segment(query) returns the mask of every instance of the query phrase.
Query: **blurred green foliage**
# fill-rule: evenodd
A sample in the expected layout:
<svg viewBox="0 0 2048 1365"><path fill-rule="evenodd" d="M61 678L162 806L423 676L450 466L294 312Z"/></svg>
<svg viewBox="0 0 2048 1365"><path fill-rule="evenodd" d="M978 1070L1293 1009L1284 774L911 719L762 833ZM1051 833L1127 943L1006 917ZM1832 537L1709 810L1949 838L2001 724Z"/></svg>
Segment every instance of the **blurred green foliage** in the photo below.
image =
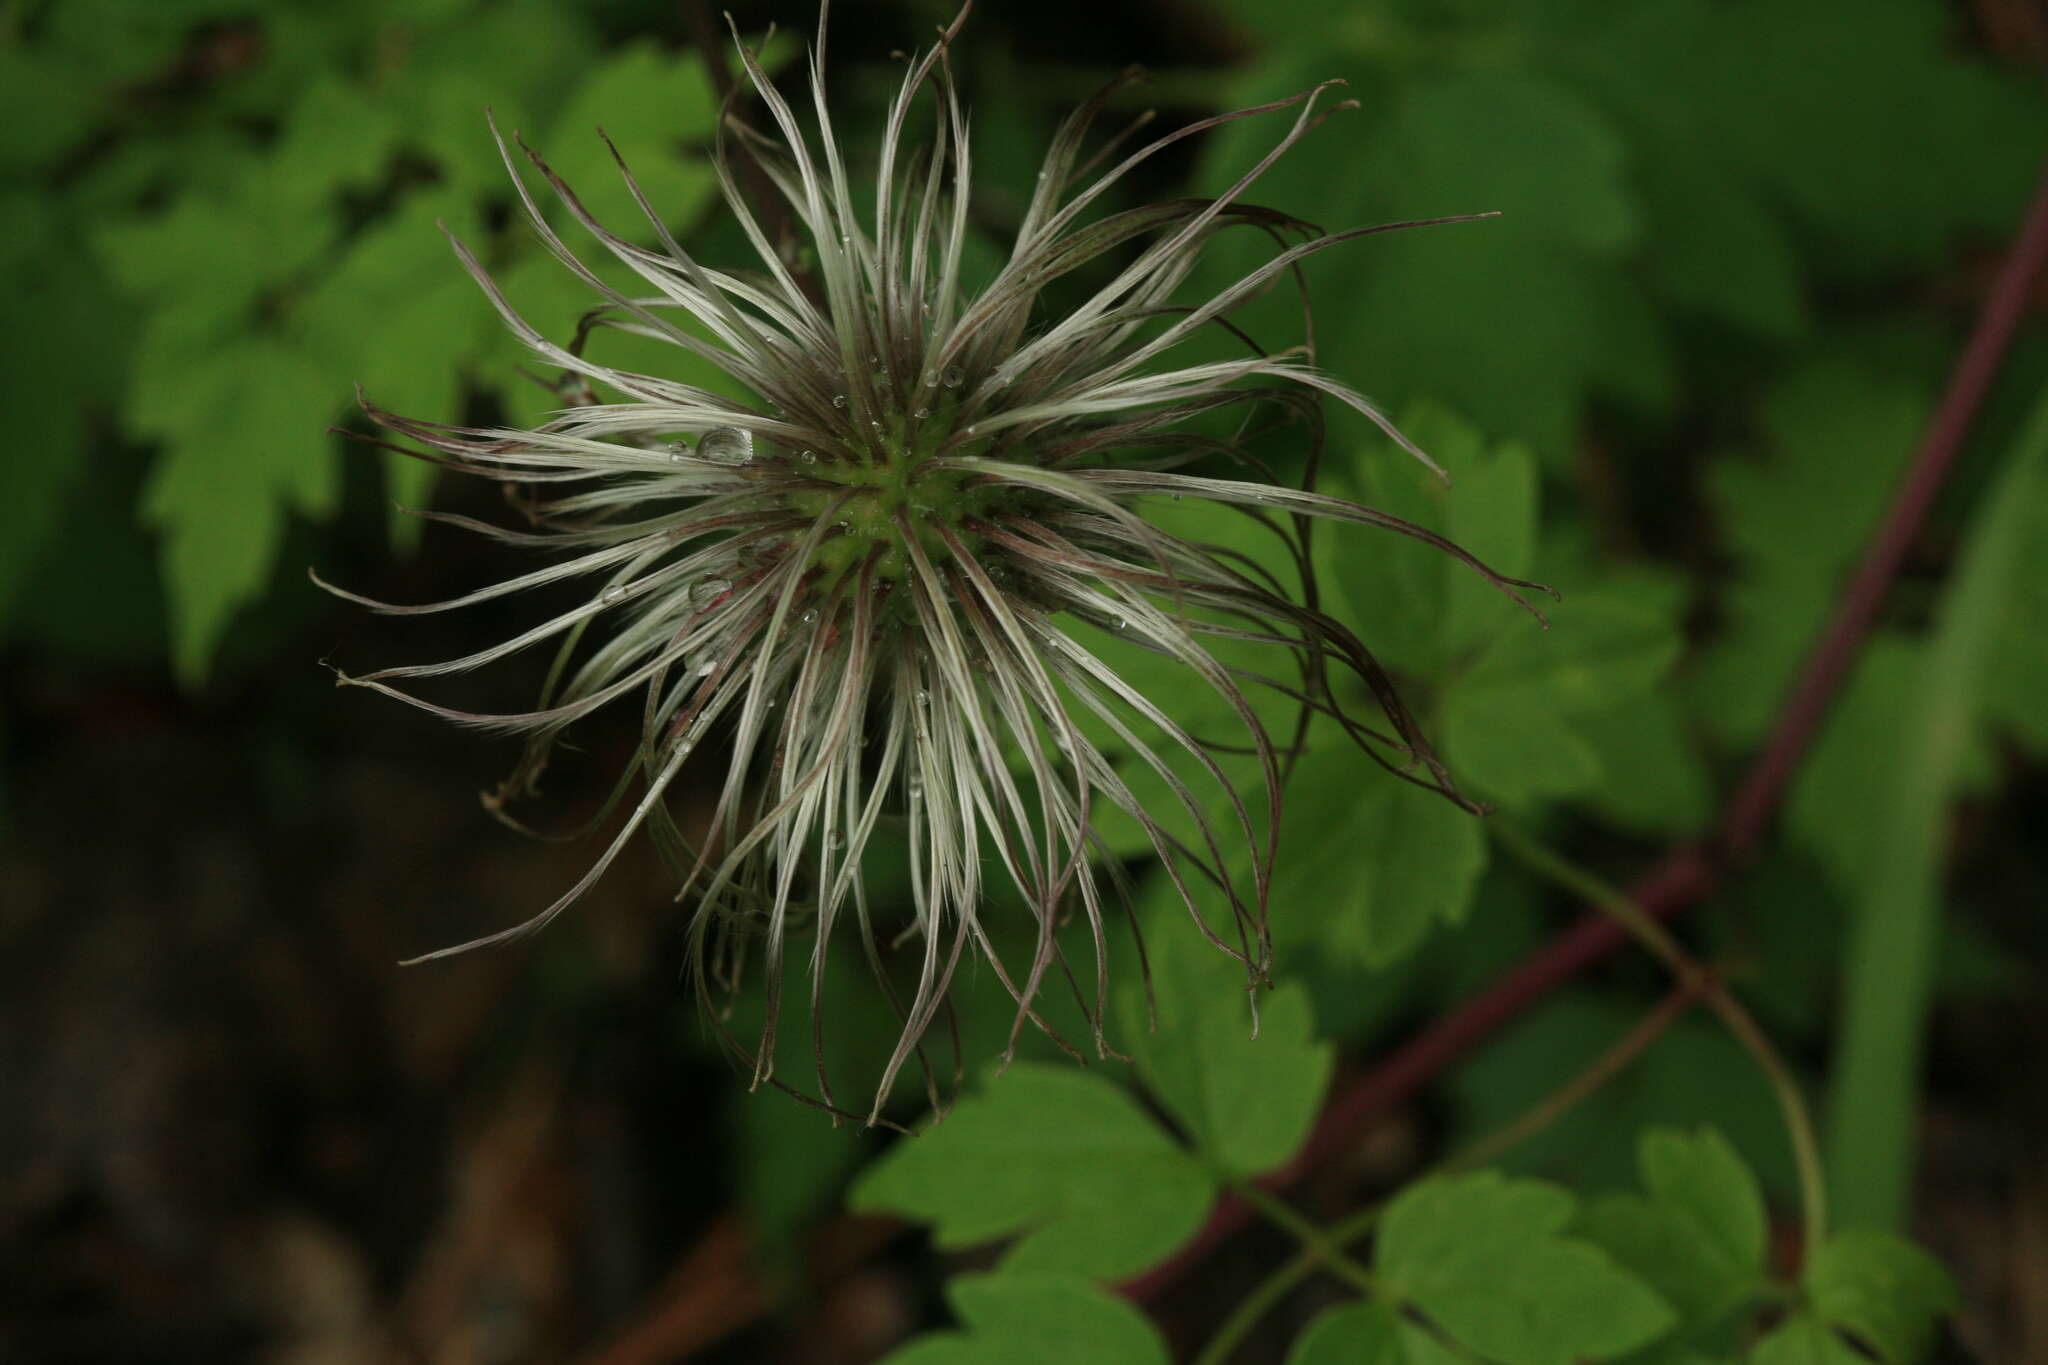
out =
<svg viewBox="0 0 2048 1365"><path fill-rule="evenodd" d="M1501 219L1374 238L1309 266L1319 362L1383 402L1454 477L1447 489L1341 418L1321 486L1443 531L1505 572L1557 586L1547 629L1430 548L1347 527L1317 535L1326 602L1379 651L1463 783L1534 827L1621 851L1701 830L1741 757L1758 741L1920 436L1991 249L2016 223L2048 126L2037 79L1973 45L1959 8L1931 0L1326 1L1291 7L1233 1L1203 8L1240 46L1230 69L1162 72L1160 88L1224 109L1341 76L1352 100L1249 195L1328 228L1499 209ZM737 250L705 153L716 111L704 66L650 8L507 0L252 4L249 0L99 0L9 7L0 23L0 267L13 323L0 343L22 403L0 518L0 643L165 669L195 691L323 610L281 551L292 534L374 543L384 523L351 504L337 439L357 383L389 409L442 421L493 410L524 421L552 404L436 229L462 237L542 330L566 336L589 293L522 225L482 111L529 133L602 220L636 220L593 125L605 125L671 227L714 250ZM1995 801L2014 766L2048 752L2048 573L2040 430L2017 434L2048 357L2035 336L2014 357L1922 570L1865 655L1790 803L1783 858L1707 911L1705 932L1801 1053L1871 1078L1845 1097L1857 1128L1897 1140L1850 1146L1852 1228L1813 1252L1799 1284L1771 1285L1763 1219L1790 1179L1767 1089L1723 1034L1688 1018L1617 1082L1494 1169L1410 1184L1386 1207L1371 1260L1378 1297L1329 1310L1298 1339L1292 1361L1771 1364L1918 1359L1954 1286L1899 1239L1919 1055L1917 1004L1879 1038L1830 1028L1831 1000L1908 1001L1942 985L1937 944L1989 932L1942 922L1943 822L1960 792ZM1480 982L1548 924L1535 880L1491 859L1483 824L1375 773L1319 730L1293 776L1273 899L1282 972L1251 1041L1238 970L1197 942L1161 877L1142 887L1158 1028L1135 981L1120 986L1121 1063L1084 1071L1027 1058L980 1083L936 1132L892 1148L856 1178L852 1202L932 1224L942 1247L1016 1238L996 1272L951 1281L959 1329L906 1347L899 1362L1164 1361L1154 1329L1096 1286L1168 1255L1231 1183L1283 1164L1308 1133L1340 1049L1356 1054ZM1572 988L1465 1064L1448 1085L1450 1139L1502 1125L1601 1052L1651 998L1642 980ZM738 1181L772 1243L800 1238L873 1145L759 1098L732 1106ZM1045 78L969 26L956 58L991 130L984 228L998 242L1031 160L1080 72ZM1276 134L1251 120L1214 135L1186 176L1205 193L1225 190ZM884 55L852 34L836 44L851 111L872 118ZM432 497L427 466L390 460L385 489L404 504ZM1254 337L1290 335L1291 290L1245 310ZM966 1029L998 1048L1008 1024L998 997ZM853 1007L838 1046L890 1028ZM1113 817L1104 837L1135 858L1145 842ZM1208 283L1251 262L1226 238ZM1214 698L1175 712L1190 727L1223 716ZM1203 528L1260 556L1250 529Z"/></svg>

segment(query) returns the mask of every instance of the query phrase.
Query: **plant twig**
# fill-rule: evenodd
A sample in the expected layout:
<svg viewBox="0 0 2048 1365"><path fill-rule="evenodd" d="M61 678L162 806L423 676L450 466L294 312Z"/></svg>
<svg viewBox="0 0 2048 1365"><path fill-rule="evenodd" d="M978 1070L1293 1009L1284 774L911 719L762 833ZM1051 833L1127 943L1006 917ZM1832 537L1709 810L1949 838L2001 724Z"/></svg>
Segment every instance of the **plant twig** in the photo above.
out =
<svg viewBox="0 0 2048 1365"><path fill-rule="evenodd" d="M1329 1271L1362 1293L1371 1294L1376 1288L1371 1272L1351 1259L1334 1238L1286 1202L1248 1182L1235 1182L1232 1188L1264 1217L1291 1235Z"/></svg>
<svg viewBox="0 0 2048 1365"><path fill-rule="evenodd" d="M1505 1125L1465 1146L1431 1171L1437 1173L1469 1169L1488 1164L1543 1131L1626 1070L1707 991L1709 978L1704 973L1689 980L1683 979L1624 1035L1573 1077Z"/></svg>
<svg viewBox="0 0 2048 1365"><path fill-rule="evenodd" d="M1724 867L1753 853L1872 624L1877 610L1963 444L2048 261L2048 169L2044 173L2023 225L1992 288L1891 508L1821 636L1758 759L1726 808L1712 841L1689 842L1674 849L1623 893L1650 919L1668 918L1698 902L1719 885ZM1334 1153L1350 1146L1370 1122L1411 1095L1475 1046L1626 941L1624 931L1602 913L1582 918L1461 1006L1442 1017L1329 1102L1303 1151L1285 1167L1260 1181L1265 1189L1284 1189ZM1252 1209L1240 1199L1225 1194L1197 1233L1166 1261L1119 1287L1138 1302L1152 1299L1251 1219Z"/></svg>
<svg viewBox="0 0 2048 1365"><path fill-rule="evenodd" d="M1662 924L1645 914L1616 887L1532 838L1514 822L1497 818L1492 825L1495 842L1535 873L1599 907L1673 972L1682 987L1695 989L1764 1071L1781 1109L1795 1163L1801 1193L1803 1246L1810 1249L1824 1240L1826 1231L1826 1194L1816 1129L1808 1105L1789 1067L1752 1016L1715 976L1700 965Z"/></svg>

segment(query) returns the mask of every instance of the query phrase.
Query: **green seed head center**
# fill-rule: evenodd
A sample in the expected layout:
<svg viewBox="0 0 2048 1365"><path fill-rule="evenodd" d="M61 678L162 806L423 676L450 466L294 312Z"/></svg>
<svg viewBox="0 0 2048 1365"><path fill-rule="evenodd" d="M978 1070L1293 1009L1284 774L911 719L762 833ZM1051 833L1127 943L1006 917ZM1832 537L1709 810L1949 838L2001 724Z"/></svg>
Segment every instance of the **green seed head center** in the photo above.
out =
<svg viewBox="0 0 2048 1365"><path fill-rule="evenodd" d="M790 506L801 515L829 521L828 533L812 557L814 566L834 575L874 559L878 576L900 580L909 570L908 540L913 538L929 559L950 557L941 528L970 543L979 541L964 529L968 521L991 512L1001 490L982 484L970 485L970 475L957 469L935 468L928 456L916 450L886 449L871 463L837 462L818 466L814 476L827 486L790 494Z"/></svg>

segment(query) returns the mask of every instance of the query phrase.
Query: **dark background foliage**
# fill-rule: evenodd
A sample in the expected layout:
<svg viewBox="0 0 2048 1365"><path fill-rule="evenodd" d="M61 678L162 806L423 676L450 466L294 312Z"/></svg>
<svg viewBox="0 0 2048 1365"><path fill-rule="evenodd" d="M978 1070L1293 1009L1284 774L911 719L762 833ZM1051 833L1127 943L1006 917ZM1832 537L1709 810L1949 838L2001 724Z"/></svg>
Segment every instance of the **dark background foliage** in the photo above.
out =
<svg viewBox="0 0 2048 1365"><path fill-rule="evenodd" d="M628 210L592 126L602 122L703 257L735 260L744 243L716 208L704 15L664 0L14 0L0 7L0 254L14 410L0 522L0 1355L30 1361L858 1361L952 1318L943 1276L994 1261L844 1210L847 1181L887 1144L743 1084L679 987L679 916L652 856L636 855L541 941L418 970L396 960L512 922L581 871L589 849L518 839L471 803L513 754L361 693L335 693L319 660L365 665L480 648L527 618L517 605L418 624L371 618L314 590L306 566L388 600L437 600L517 570L517 555L389 512L393 499L493 518L496 495L340 442L353 382L411 415L528 420L549 406L433 226L461 231L543 326L564 334L587 301L517 221L481 110L525 131L604 216ZM979 234L1002 242L1056 118L1129 61L1153 69L1111 112L1187 119L1342 76L1357 103L1284 160L1253 197L1326 227L1498 208L1497 222L1357 243L1311 270L1321 362L1396 412L1458 478L1452 493L1418 481L1384 442L1337 423L1324 487L1414 515L1565 594L1547 635L1400 544L1325 535L1325 590L1401 677L1455 770L1510 818L1616 878L1712 825L1905 468L2048 151L2048 19L2031 0L1356 0L1045 0L978 11L953 57L976 120ZM1937 1359L2048 1359L2048 1172L2041 1167L2048 750L2048 336L2039 293L1955 472L1762 852L1684 924L1686 939L1746 996L1821 1104L1841 1220L1912 1230L1961 1286ZM1422 807L1331 748L1300 771L1274 910L1282 971L1260 1104L1312 1112L1333 1048L1338 1086L1544 939L1576 906L1449 807ZM1295 1197L1321 1219L1381 1196L1564 1083L1664 995L1662 971L1637 953L1555 992L1317 1169ZM1752 1063L1705 1014L1685 1014L1618 1078L1500 1161L1589 1195L1628 1187L1644 1126L1714 1124L1759 1173L1773 1209L1773 1266L1797 1260L1796 1196L1777 1113ZM899 66L951 11L901 0L834 10L836 112L859 160ZM1255 1228L1149 1305L1168 1340L1189 1352L1288 1249ZM1220 190L1275 131L1242 123L1153 165L1131 196ZM934 1139L932 1174L874 1167L860 1201L948 1226L947 1181L981 1177ZM632 736L597 726L551 778L551 815L566 826L596 802ZM1276 1362L1332 1289L1292 1297L1235 1359ZM816 15L750 2L734 18L788 61ZM518 709L539 680L515 665L462 683L477 709ZM1777 1312L1766 1302L1732 1337L1641 1360L1731 1361ZM968 1002L969 1070L999 1047L1001 1001ZM1147 1092L1203 1146L1162 1061L1138 1057ZM832 1045L858 1059L888 1022L853 1009ZM1288 335L1289 298L1247 310L1254 334ZM1210 1002L1242 1042L1227 982Z"/></svg>

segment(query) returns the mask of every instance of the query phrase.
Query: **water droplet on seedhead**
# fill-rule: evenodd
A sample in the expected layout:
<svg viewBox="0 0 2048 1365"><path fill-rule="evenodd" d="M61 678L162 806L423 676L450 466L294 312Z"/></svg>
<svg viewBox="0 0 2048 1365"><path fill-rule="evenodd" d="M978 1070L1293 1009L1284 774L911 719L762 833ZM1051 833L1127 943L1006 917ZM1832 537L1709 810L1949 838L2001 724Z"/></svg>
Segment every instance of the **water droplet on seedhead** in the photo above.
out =
<svg viewBox="0 0 2048 1365"><path fill-rule="evenodd" d="M605 588L600 595L600 601L609 603L619 601L626 595L627 589L622 585L615 585Z"/></svg>
<svg viewBox="0 0 2048 1365"><path fill-rule="evenodd" d="M817 453L813 450L809 449L805 449L800 452L798 457L800 462L808 465L815 464L818 459Z"/></svg>
<svg viewBox="0 0 2048 1365"><path fill-rule="evenodd" d="M695 675L699 677L705 677L710 675L715 671L717 666L715 660L707 660L695 669Z"/></svg>
<svg viewBox="0 0 2048 1365"><path fill-rule="evenodd" d="M831 398L832 406L838 409L844 409L847 405L847 396L843 394L836 394Z"/></svg>
<svg viewBox="0 0 2048 1365"><path fill-rule="evenodd" d="M707 430L698 441L697 452L700 458L727 464L743 464L753 459L753 437L747 431L728 426L719 426Z"/></svg>
<svg viewBox="0 0 2048 1365"><path fill-rule="evenodd" d="M840 831L835 829L826 831L824 838L824 845L827 850L835 851L843 847L845 843L845 835Z"/></svg>
<svg viewBox="0 0 2048 1365"><path fill-rule="evenodd" d="M800 621L805 624L810 624L815 622L818 614L816 609L805 609L800 616Z"/></svg>
<svg viewBox="0 0 2048 1365"><path fill-rule="evenodd" d="M688 459L690 455L690 448L686 442L676 442L667 444L663 447L667 452L671 461L676 462L682 462Z"/></svg>
<svg viewBox="0 0 2048 1365"><path fill-rule="evenodd" d="M906 782L906 787L909 797L914 801L922 798L925 784L922 775L913 770L908 776Z"/></svg>
<svg viewBox="0 0 2048 1365"><path fill-rule="evenodd" d="M948 389L960 387L964 381L964 374L959 366L948 366L940 373L940 383Z"/></svg>
<svg viewBox="0 0 2048 1365"><path fill-rule="evenodd" d="M699 581L690 588L690 595L692 602L700 606L707 605L716 600L730 589L731 585L728 581L717 578L707 578Z"/></svg>
<svg viewBox="0 0 2048 1365"><path fill-rule="evenodd" d="M929 417L929 408L925 407L920 407L914 410L914 418L921 421Z"/></svg>

